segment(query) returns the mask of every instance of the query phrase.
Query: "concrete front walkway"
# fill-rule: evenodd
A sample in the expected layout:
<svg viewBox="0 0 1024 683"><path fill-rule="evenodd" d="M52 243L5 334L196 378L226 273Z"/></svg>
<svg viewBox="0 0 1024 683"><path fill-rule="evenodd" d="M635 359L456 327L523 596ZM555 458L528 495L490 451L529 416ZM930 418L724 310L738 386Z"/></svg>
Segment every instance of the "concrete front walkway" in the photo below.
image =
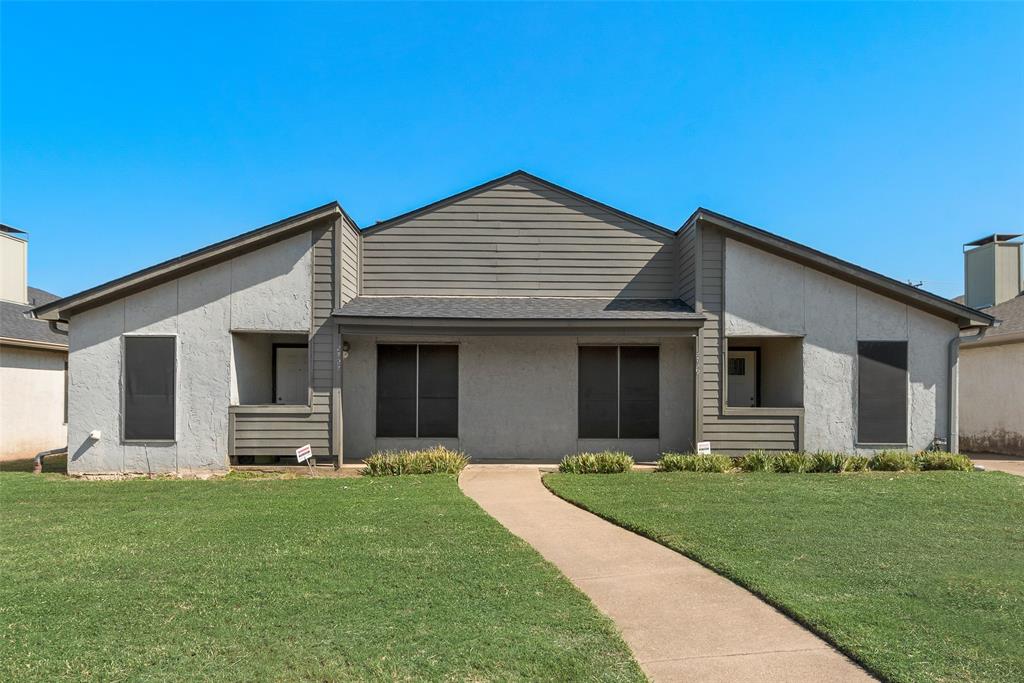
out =
<svg viewBox="0 0 1024 683"><path fill-rule="evenodd" d="M820 639L746 591L695 562L656 543L607 522L556 497L543 486L538 467L485 465L467 467L458 481L463 491L507 528L530 544L555 565L605 613L614 621L647 676L654 681L872 681L864 671Z"/></svg>
<svg viewBox="0 0 1024 683"><path fill-rule="evenodd" d="M993 471L999 471L1020 476L1024 476L1024 457L1000 454L988 453L964 453L977 465L983 466L986 470Z"/></svg>

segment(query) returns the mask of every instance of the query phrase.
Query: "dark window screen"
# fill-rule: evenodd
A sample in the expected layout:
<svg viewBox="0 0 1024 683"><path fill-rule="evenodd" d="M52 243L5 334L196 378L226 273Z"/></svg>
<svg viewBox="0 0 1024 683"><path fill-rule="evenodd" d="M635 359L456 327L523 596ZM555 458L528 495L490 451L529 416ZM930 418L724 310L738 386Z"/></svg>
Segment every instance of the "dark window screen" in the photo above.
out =
<svg viewBox="0 0 1024 683"><path fill-rule="evenodd" d="M124 438L128 440L173 440L175 436L175 339L171 337L124 337Z"/></svg>
<svg viewBox="0 0 1024 683"><path fill-rule="evenodd" d="M418 437L458 437L458 347L453 345L419 345L419 400Z"/></svg>
<svg viewBox="0 0 1024 683"><path fill-rule="evenodd" d="M620 350L619 391L619 431L620 438L657 438L659 434L659 347L630 347L622 346Z"/></svg>
<svg viewBox="0 0 1024 683"><path fill-rule="evenodd" d="M376 425L377 437L416 437L416 345L378 345L377 350L377 414Z"/></svg>
<svg viewBox="0 0 1024 683"><path fill-rule="evenodd" d="M617 366L617 347L584 346L579 348L579 416L578 433L580 438L616 438L618 433L617 398L618 371Z"/></svg>
<svg viewBox="0 0 1024 683"><path fill-rule="evenodd" d="M858 441L862 443L893 444L904 444L907 439L907 342L894 342L873 341L858 343L859 361L858 398Z"/></svg>

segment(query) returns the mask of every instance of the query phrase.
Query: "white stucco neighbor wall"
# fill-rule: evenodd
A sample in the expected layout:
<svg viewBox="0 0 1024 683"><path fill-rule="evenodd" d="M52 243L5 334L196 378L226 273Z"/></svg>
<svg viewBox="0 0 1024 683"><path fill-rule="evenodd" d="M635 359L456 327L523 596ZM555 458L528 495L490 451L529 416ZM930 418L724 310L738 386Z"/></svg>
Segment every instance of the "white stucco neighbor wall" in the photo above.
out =
<svg viewBox="0 0 1024 683"><path fill-rule="evenodd" d="M66 426L64 422L64 364L68 354L62 351L38 349L0 345L0 460L30 458L42 451L63 447L66 443Z"/></svg>
<svg viewBox="0 0 1024 683"><path fill-rule="evenodd" d="M660 451L692 449L694 374L694 340L687 338L642 339L559 336L492 336L420 339L391 337L345 336L350 346L348 358L343 361L344 461L357 462L375 450L424 447L440 443L465 451L475 462L491 459L556 462L565 455L583 450L623 449L638 459L655 459ZM376 343L414 343L418 341L459 343L459 439L410 439L376 438ZM578 344L660 344L660 377L659 390L660 438L631 440L577 440L578 416Z"/></svg>
<svg viewBox="0 0 1024 683"><path fill-rule="evenodd" d="M736 240L727 238L724 281L724 333L728 336L803 336L803 393L805 413L805 450L859 451L856 438L857 342L868 340L908 341L908 448L925 449L936 436L944 438L948 435L948 344L960 333L956 324Z"/></svg>
<svg viewBox="0 0 1024 683"><path fill-rule="evenodd" d="M228 408L231 398L232 330L292 331L308 333L311 325L311 233L306 232L247 254L73 316L69 325L70 367L69 385L68 468L71 473L169 472L214 471L227 468ZM177 337L176 439L175 443L125 444L121 438L122 337L127 334L165 334ZM93 429L102 432L98 442L88 438Z"/></svg>
<svg viewBox="0 0 1024 683"><path fill-rule="evenodd" d="M1024 455L1024 341L990 346L961 347L959 375L960 381L960 442L962 450Z"/></svg>

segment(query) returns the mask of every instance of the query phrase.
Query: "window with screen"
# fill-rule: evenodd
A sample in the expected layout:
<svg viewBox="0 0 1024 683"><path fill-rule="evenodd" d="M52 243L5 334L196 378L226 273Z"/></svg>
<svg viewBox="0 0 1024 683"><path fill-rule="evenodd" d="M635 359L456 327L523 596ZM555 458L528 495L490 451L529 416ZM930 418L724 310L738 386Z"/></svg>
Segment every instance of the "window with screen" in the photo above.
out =
<svg viewBox="0 0 1024 683"><path fill-rule="evenodd" d="M908 356L907 343L903 341L863 341L858 343L858 442L866 444L904 444L907 440L907 360Z"/></svg>
<svg viewBox="0 0 1024 683"><path fill-rule="evenodd" d="M123 431L125 440L175 440L175 339L171 337L124 336L124 399Z"/></svg>
<svg viewBox="0 0 1024 683"><path fill-rule="evenodd" d="M377 437L419 437L454 438L458 436L458 347L454 345L377 345Z"/></svg>
<svg viewBox="0 0 1024 683"><path fill-rule="evenodd" d="M579 407L578 434L580 438L657 438L659 434L659 349L655 346L581 346L579 350Z"/></svg>

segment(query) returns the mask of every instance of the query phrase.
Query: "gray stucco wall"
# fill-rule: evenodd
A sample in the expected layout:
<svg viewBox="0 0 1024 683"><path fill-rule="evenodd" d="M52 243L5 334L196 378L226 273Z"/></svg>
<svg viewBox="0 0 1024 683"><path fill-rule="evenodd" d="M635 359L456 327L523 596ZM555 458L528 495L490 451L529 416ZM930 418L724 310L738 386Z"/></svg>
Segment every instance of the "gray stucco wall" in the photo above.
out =
<svg viewBox="0 0 1024 683"><path fill-rule="evenodd" d="M732 239L726 240L723 326L726 336L803 336L803 404L805 408L805 450L856 450L857 341L862 340L908 341L908 448L925 449L936 436L945 438L948 433L948 343L960 333L955 324L838 279Z"/></svg>
<svg viewBox="0 0 1024 683"><path fill-rule="evenodd" d="M440 442L464 451L475 460L508 459L556 462L564 455L582 450L623 449L638 459L652 459L664 450L685 450L692 447L693 419L694 346L691 338L642 339L559 336L428 338L344 336L351 348L344 364L344 462L357 462L376 450L428 446ZM376 376L376 343L411 343L418 342L454 342L459 344L459 438L447 440L375 438ZM660 344L660 438L652 440L577 440L577 348L580 343Z"/></svg>
<svg viewBox="0 0 1024 683"><path fill-rule="evenodd" d="M231 397L231 330L292 331L308 334L311 320L311 234L306 232L258 250L71 317L69 339L69 471L73 473L180 472L219 470L227 468L228 408ZM177 338L176 442L156 444L123 443L121 436L122 335L126 334L169 334ZM103 432L98 442L88 438L93 429Z"/></svg>

